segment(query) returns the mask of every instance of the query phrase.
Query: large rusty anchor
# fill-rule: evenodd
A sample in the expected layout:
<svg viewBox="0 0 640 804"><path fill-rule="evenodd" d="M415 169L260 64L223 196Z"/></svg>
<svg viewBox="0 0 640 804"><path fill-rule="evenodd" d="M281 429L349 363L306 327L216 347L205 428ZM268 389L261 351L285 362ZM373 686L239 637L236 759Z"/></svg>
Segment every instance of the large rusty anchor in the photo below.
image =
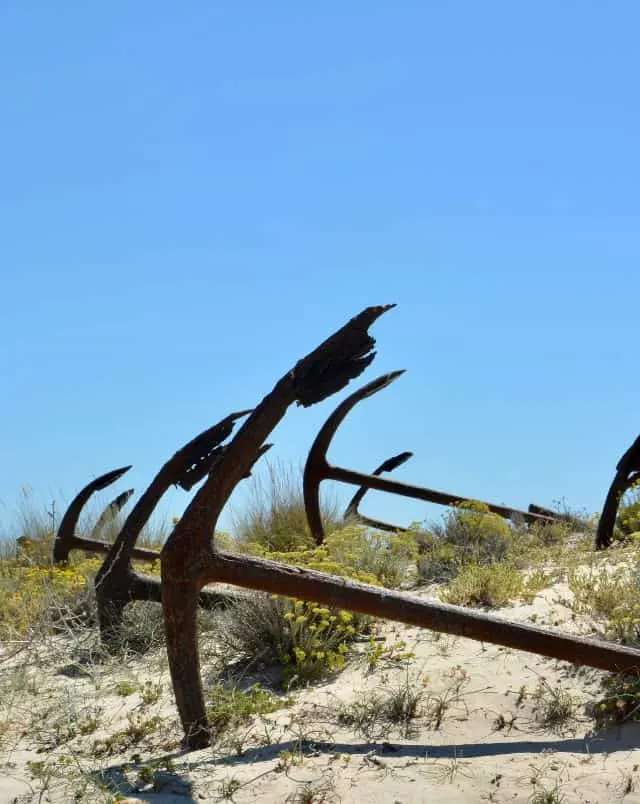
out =
<svg viewBox="0 0 640 804"><path fill-rule="evenodd" d="M170 486L175 484L188 491L205 477L222 459L227 448L223 443L230 435L237 420L247 415L250 411L245 410L231 414L214 426L204 431L173 455L162 467L130 513L115 541L110 547L106 558L95 579L95 585L101 636L106 645L118 645L124 609L130 601L139 600L160 602L162 598L161 583L157 579L137 572L132 565L136 550L136 540L161 498ZM227 593L218 593L203 589L198 598L199 605L211 608L226 604L230 597ZM263 445L259 456L269 449L270 445ZM154 552L153 557L158 560L159 554Z"/></svg>
<svg viewBox="0 0 640 804"><path fill-rule="evenodd" d="M355 521L373 528L389 532L407 532L406 527L371 518L365 515L360 511L359 506L367 492L371 489L364 484L358 490L348 504L343 515L344 521ZM528 507L528 513L535 514L548 519L562 521L581 529L585 529L586 523L576 517L531 503ZM372 474L376 476L392 471L402 465L412 457L413 453L407 451L391 457L378 466ZM433 489L423 489L427 492L437 494Z"/></svg>
<svg viewBox="0 0 640 804"><path fill-rule="evenodd" d="M437 602L267 560L236 554L218 549L211 538L219 515L235 487L260 456L264 441L294 401L307 407L342 389L372 362L374 340L366 330L390 306L367 308L285 374L244 423L187 508L163 548L161 556L163 607L170 669L187 749L205 747L210 739L200 675L196 617L198 596L205 584L221 582L338 607L607 670L627 671L640 667L640 651L571 636L529 625L511 623L495 616ZM329 476L344 482L368 486L431 501L433 492L380 478L328 465L324 456L333 433L348 411L360 400L386 386L398 376L397 372L377 379L343 402L317 437L310 481L307 475L306 498L310 508L310 524L318 543L324 538L316 503L319 480ZM549 521L548 517L517 511L528 522ZM467 499L437 492L444 505ZM492 505L493 511L509 517L514 510Z"/></svg>
<svg viewBox="0 0 640 804"><path fill-rule="evenodd" d="M608 548L612 543L619 504L625 492L640 482L640 435L633 443L620 459L616 467L616 473L606 496L596 534L595 545L596 551Z"/></svg>
<svg viewBox="0 0 640 804"><path fill-rule="evenodd" d="M320 483L324 480L334 480L363 487L386 491L399 495L432 503L450 506L471 503L471 499L457 495L405 483L381 477L379 472L371 475L332 465L327 460L327 451L338 428L348 414L357 403L388 386L405 372L396 371L377 378L346 398L328 419L318 434L310 450L304 472L303 486L304 498L310 529L317 544L324 542L324 533L320 512ZM529 523L547 523L554 520L554 516L523 511L491 503L484 503L491 512L508 519L519 518Z"/></svg>

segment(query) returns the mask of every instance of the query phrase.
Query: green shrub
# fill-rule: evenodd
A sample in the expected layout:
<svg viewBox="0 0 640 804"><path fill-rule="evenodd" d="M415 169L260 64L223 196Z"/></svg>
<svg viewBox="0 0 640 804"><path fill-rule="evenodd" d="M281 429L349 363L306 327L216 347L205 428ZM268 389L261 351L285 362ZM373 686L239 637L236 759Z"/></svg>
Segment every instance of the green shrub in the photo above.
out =
<svg viewBox="0 0 640 804"><path fill-rule="evenodd" d="M463 568L451 584L441 592L441 598L446 602L458 605L472 606L479 605L494 607L502 606L511 601L524 595L526 587L522 574L514 567L508 564L497 564L487 567L480 566L476 564L469 564Z"/></svg>
<svg viewBox="0 0 640 804"><path fill-rule="evenodd" d="M330 675L344 666L350 645L355 637L370 630L371 621L368 617L311 603L264 593L253 593L235 602L221 614L217 638L225 655L232 654L245 661L279 667L287 684L300 684Z"/></svg>
<svg viewBox="0 0 640 804"><path fill-rule="evenodd" d="M350 569L354 576L372 576L376 582L386 587L396 588L406 581L409 568L414 565L417 555L417 548L415 536L412 532L387 533L369 530L356 524L338 528L328 534L325 543L327 554L338 564Z"/></svg>
<svg viewBox="0 0 640 804"><path fill-rule="evenodd" d="M637 565L632 568L620 568L610 571L606 567L599 570L575 571L568 574L568 586L575 596L572 605L576 611L607 619L605 633L607 637L616 641L633 646L640 644L640 569Z"/></svg>
<svg viewBox="0 0 640 804"><path fill-rule="evenodd" d="M637 484L625 494L619 508L616 523L618 529L623 536L627 536L640 531L640 486Z"/></svg>
<svg viewBox="0 0 640 804"><path fill-rule="evenodd" d="M608 725L614 722L618 723L627 720L640 720L640 674L636 673L629 674L615 674L608 677L603 681L604 695L590 707L599 726Z"/></svg>
<svg viewBox="0 0 640 804"><path fill-rule="evenodd" d="M440 583L448 581L456 575L462 565L462 559L459 555L456 546L448 542L439 540L434 534L422 534L420 552L417 561L417 569L419 580L428 583Z"/></svg>
<svg viewBox="0 0 640 804"><path fill-rule="evenodd" d="M93 577L100 564L100 559L84 559L68 566L48 567L25 565L18 559L14 560L6 559L0 560L0 639L4 641L22 637L30 630L38 629L45 633L54 633L61 628L82 629L95 621L95 608L93 596Z"/></svg>
<svg viewBox="0 0 640 804"><path fill-rule="evenodd" d="M514 541L514 535L508 523L502 518L490 512L485 503L471 501L451 508L444 514L444 525L433 524L431 532L423 531L417 537L419 555L417 563L419 579L428 582L442 582L455 577L462 567L470 563L480 566L487 566L504 560Z"/></svg>

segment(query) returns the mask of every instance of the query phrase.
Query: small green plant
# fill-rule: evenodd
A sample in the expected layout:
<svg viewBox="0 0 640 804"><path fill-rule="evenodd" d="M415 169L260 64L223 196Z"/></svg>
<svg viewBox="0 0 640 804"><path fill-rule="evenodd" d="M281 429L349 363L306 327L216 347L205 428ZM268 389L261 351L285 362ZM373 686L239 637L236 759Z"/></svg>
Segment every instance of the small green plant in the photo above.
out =
<svg viewBox="0 0 640 804"><path fill-rule="evenodd" d="M158 760L142 764L137 770L136 786L138 789L152 787L155 792L160 789L162 782L161 772L164 771L174 773L174 767L170 758L163 758Z"/></svg>
<svg viewBox="0 0 640 804"><path fill-rule="evenodd" d="M93 745L93 753L97 756L108 756L121 753L140 743L144 739L152 735L162 724L162 719L158 715L148 719L138 713L129 713L127 717L129 722L127 727L104 739L95 741Z"/></svg>
<svg viewBox="0 0 640 804"><path fill-rule="evenodd" d="M243 786L241 781L235 777L231 777L221 781L218 787L219 796L224 800L232 800L235 795Z"/></svg>
<svg viewBox="0 0 640 804"><path fill-rule="evenodd" d="M252 716L268 714L276 711L284 706L290 706L294 703L292 698L281 699L256 684L244 691L236 687L228 687L218 682L209 692L207 698L207 716L213 733L216 738L225 731L237 727L250 720Z"/></svg>
<svg viewBox="0 0 640 804"><path fill-rule="evenodd" d="M102 713L101 709L96 707L92 712L86 714L78 720L78 731L81 735L85 736L94 732L98 728L99 718Z"/></svg>
<svg viewBox="0 0 640 804"><path fill-rule="evenodd" d="M125 680L118 683L116 687L116 694L122 697L127 697L135 693L137 688L134 684L126 680Z"/></svg>
<svg viewBox="0 0 640 804"><path fill-rule="evenodd" d="M599 727L613 723L618 723L628 720L640 720L640 673L634 674L616 674L608 677L603 681L604 695L590 707Z"/></svg>
<svg viewBox="0 0 640 804"><path fill-rule="evenodd" d="M340 800L336 793L334 784L329 780L323 780L318 782L307 782L298 787L296 790L285 799L285 804L331 804Z"/></svg>
<svg viewBox="0 0 640 804"><path fill-rule="evenodd" d="M163 688L162 684L152 682L147 680L142 685L139 690L142 701L144 705L151 705L158 702L162 694Z"/></svg>
<svg viewBox="0 0 640 804"><path fill-rule="evenodd" d="M529 800L530 800L531 804L562 804L565 800L565 796L560 791L558 784L557 784L552 788L540 787L534 791Z"/></svg>
<svg viewBox="0 0 640 804"><path fill-rule="evenodd" d="M371 634L364 653L367 663L367 668L371 672L378 668L380 664L391 665L397 665L400 663L405 662L415 657L415 652L406 650L407 646L405 641L400 640L388 645L385 638L377 638Z"/></svg>

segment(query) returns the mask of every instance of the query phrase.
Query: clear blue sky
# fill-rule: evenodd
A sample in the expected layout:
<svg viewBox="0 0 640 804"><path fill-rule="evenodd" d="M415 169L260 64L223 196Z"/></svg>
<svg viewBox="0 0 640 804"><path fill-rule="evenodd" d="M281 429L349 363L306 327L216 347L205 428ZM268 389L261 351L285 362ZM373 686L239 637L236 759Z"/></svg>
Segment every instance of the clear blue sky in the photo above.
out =
<svg viewBox="0 0 640 804"><path fill-rule="evenodd" d="M409 370L395 385L353 412L336 439L332 459L367 472L392 453L410 449L416 456L396 476L435 488L519 506L565 497L572 506L599 510L616 461L640 430L637 330L640 283L640 115L638 97L640 8L633 2L281 2L84 2L12 1L0 10L0 200L0 364L3 380L0 426L0 529L11 529L23 484L31 486L36 504L68 501L89 479L121 464L135 464L128 477L101 498L104 502L131 483L141 491L164 461L187 440L231 411L255 404L293 363L368 304L398 303L374 328L379 356L360 383L391 369ZM310 410L293 409L275 433L271 458L301 464L319 426L341 398L337 396ZM400 521L421 519L426 508L373 492L366 511ZM188 495L172 491L159 512L180 513Z"/></svg>

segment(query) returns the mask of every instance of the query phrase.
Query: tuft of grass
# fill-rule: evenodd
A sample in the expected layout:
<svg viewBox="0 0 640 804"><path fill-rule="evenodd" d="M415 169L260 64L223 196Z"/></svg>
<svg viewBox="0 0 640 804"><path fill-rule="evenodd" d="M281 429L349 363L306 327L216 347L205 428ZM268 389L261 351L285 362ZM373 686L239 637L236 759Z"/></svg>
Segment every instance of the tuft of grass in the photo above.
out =
<svg viewBox="0 0 640 804"><path fill-rule="evenodd" d="M421 714L420 705L425 690L406 683L396 688L383 692L373 691L340 708L337 719L339 724L350 728L358 736L363 737L368 743L376 742L388 737L394 727L399 727L401 733L405 738L412 734L412 722Z"/></svg>
<svg viewBox="0 0 640 804"><path fill-rule="evenodd" d="M564 794L561 793L559 788L556 784L553 788L542 787L534 792L530 798L530 804L562 804L565 800Z"/></svg>
<svg viewBox="0 0 640 804"><path fill-rule="evenodd" d="M540 678L532 696L534 714L539 724L554 731L561 731L576 718L577 704L576 699L559 685L552 687L544 678Z"/></svg>
<svg viewBox="0 0 640 804"><path fill-rule="evenodd" d="M285 804L333 804L340 801L340 797L337 794L332 780L323 779L319 781L303 783L291 794L285 799Z"/></svg>
<svg viewBox="0 0 640 804"><path fill-rule="evenodd" d="M271 552L289 552L313 547L315 543L308 526L300 477L300 473L282 464L267 463L265 472L257 472L250 481L248 495L241 513L235 513L233 519L236 546L241 550L251 550L256 547ZM323 500L322 515L325 532L331 532L343 524L337 505Z"/></svg>
<svg viewBox="0 0 640 804"><path fill-rule="evenodd" d="M464 690L469 682L469 675L465 669L458 665L451 668L447 675L448 681L443 691L439 693L429 693L425 713L430 726L437 730L441 725L447 713L453 708L462 706L465 712L467 711L464 701ZM424 678L423 684L427 685L428 679Z"/></svg>

